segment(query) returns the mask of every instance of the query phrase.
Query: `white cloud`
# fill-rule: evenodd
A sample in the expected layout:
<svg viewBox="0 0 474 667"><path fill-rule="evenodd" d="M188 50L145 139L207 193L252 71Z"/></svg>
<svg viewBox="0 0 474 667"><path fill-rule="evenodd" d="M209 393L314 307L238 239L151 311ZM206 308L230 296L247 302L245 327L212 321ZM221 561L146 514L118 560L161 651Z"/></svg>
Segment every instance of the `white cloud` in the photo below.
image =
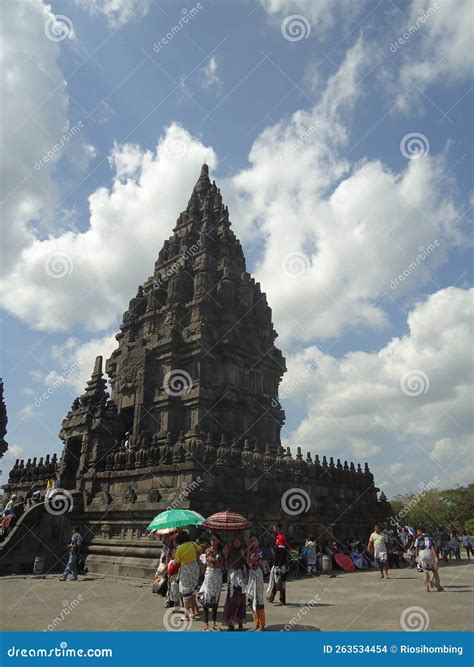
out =
<svg viewBox="0 0 474 667"><path fill-rule="evenodd" d="M384 45L387 55L398 69L391 74L392 84L392 92L396 95L399 109L406 111L411 109L415 101L419 103L424 101L418 92L423 92L435 83L449 86L472 76L473 68L472 33L472 2L468 0L438 0L430 2L423 6L413 0L407 14L400 10L394 16L391 45Z"/></svg>
<svg viewBox="0 0 474 667"><path fill-rule="evenodd" d="M117 29L126 23L131 19L136 20L142 19L148 12L150 5L150 0L75 0L75 4L82 9L87 10L92 16L103 15L107 20L107 24L110 29Z"/></svg>
<svg viewBox="0 0 474 667"><path fill-rule="evenodd" d="M10 270L19 256L31 243L31 224L47 214L55 204L57 196L56 186L51 176L51 170L57 160L53 160L39 170L35 170L35 163L48 153L58 141L67 126L68 99L62 73L57 61L62 42L55 42L47 38L44 27L55 18L49 7L45 7L39 0L32 0L27 3L4 3L2 21L11 28L3 31L0 52L3 67L2 98L9 103L1 104L1 154L9 158L1 160L2 205L1 209L2 231L2 252L1 263L3 272ZM48 229L40 225L40 232L44 233Z"/></svg>
<svg viewBox="0 0 474 667"><path fill-rule="evenodd" d="M70 387L76 394L82 394L91 376L97 355L103 357L103 368L105 372L105 362L118 346L114 333L82 342L75 338L68 338L63 345L53 347L51 356L53 361L59 364L59 368L51 371L45 379L45 384L52 383L58 378L63 378L64 385Z"/></svg>
<svg viewBox="0 0 474 667"><path fill-rule="evenodd" d="M261 0L262 8L276 21L280 21L291 15L302 15L311 23L311 33L318 37L324 37L328 32L337 23L347 26L356 17L363 11L367 3L367 0L361 0L357 2L350 0L331 0L331 2L323 0L319 1L311 0Z"/></svg>
<svg viewBox="0 0 474 667"><path fill-rule="evenodd" d="M125 309L132 293L149 275L143 271L151 271L164 239L168 237L180 211L184 209L203 162L215 167L216 159L213 150L204 146L179 125L173 124L166 131L154 151L141 151L136 145L114 145L109 161L115 172L112 189L99 188L89 197L90 225L86 232L78 233L67 231L43 240L32 237L10 274L2 282L1 304L8 310L34 327L47 330L66 330L78 323L92 330L102 330L109 327Z"/></svg>
<svg viewBox="0 0 474 667"><path fill-rule="evenodd" d="M204 89L208 89L212 87L219 87L222 83L219 74L219 69L216 57L213 55L201 69L202 86Z"/></svg>
<svg viewBox="0 0 474 667"><path fill-rule="evenodd" d="M445 156L412 159L401 173L394 173L377 160L353 165L343 156L349 139L346 117L363 94L359 83L371 61L367 46L360 38L348 52L339 70L330 78L318 104L309 111L299 111L263 131L250 150L250 167L223 183L224 198L230 195L230 211L237 235L244 239L259 237L263 250L256 273L268 295L282 343L341 336L351 327L380 329L388 324L380 298L386 292L393 299L429 280L431 272L445 259L450 243L459 242L457 213L442 178ZM175 123L167 129L154 152L133 144L115 144L108 159L115 179L111 189L99 188L89 197L90 227L81 234L68 230L43 240L33 237L3 284L2 304L20 318L41 329L67 329L77 324L99 331L114 325L137 286L147 278L162 244L184 206L203 161L216 165L215 153ZM421 246L426 247L436 241L436 250L392 292L391 282L416 261Z"/></svg>
<svg viewBox="0 0 474 667"><path fill-rule="evenodd" d="M350 328L381 328L388 324L381 299L385 292L393 300L429 281L433 271L445 260L449 246L462 238L457 211L452 199L451 185L443 178L446 155L407 160L406 168L396 174L379 161L364 161L351 165L343 154L350 138L345 119L361 96L363 87L358 83L370 63L367 48L360 39L348 52L339 70L329 81L319 103L309 112L299 111L262 132L250 151L250 168L235 176L232 185L237 204L233 217L238 219L237 234L244 228L257 230L264 237L263 254L256 270L256 276L267 292L278 331L284 343L342 336ZM392 290L390 283L414 263L419 265ZM420 248L435 247L424 259L420 259Z"/></svg>
<svg viewBox="0 0 474 667"><path fill-rule="evenodd" d="M472 326L471 315L473 291L450 287L438 291L414 307L408 317L408 332L400 338L394 338L378 351L370 353L351 351L339 360L313 346L286 357L290 373L283 381L282 391L293 383L284 403L290 409L306 400L306 416L288 439L289 444L302 446L315 453L333 455L344 458L369 456L378 482L384 489L398 493L404 490L396 484L404 484L412 480L425 481L436 474L442 486L449 487L466 479L466 468L470 468L470 435L472 423ZM304 369L316 360L318 369L313 373L304 373ZM295 378L304 376L304 381L294 382Z"/></svg>

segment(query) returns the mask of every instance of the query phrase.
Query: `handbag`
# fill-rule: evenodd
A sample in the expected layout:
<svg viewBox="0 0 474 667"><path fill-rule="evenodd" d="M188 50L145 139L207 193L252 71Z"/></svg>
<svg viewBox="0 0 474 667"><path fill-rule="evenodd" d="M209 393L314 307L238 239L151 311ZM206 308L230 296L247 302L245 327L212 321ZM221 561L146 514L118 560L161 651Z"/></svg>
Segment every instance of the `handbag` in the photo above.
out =
<svg viewBox="0 0 474 667"><path fill-rule="evenodd" d="M164 597L166 596L168 590L168 586L167 577L162 575L156 575L153 581L152 586L152 592L160 595Z"/></svg>

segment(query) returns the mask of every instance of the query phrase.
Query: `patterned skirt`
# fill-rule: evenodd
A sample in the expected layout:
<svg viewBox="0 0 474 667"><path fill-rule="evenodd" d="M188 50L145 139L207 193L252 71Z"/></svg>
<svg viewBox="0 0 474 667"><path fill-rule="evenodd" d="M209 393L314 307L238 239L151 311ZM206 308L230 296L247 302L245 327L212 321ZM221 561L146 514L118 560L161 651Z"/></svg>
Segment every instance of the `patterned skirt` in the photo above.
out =
<svg viewBox="0 0 474 667"><path fill-rule="evenodd" d="M199 576L199 566L196 560L194 562L181 566L179 570L179 592L183 598L188 598L193 596L197 587Z"/></svg>
<svg viewBox="0 0 474 667"><path fill-rule="evenodd" d="M223 613L223 625L229 625L242 624L246 622L246 587L243 570L239 569L234 570L232 568L228 573L228 585L226 598Z"/></svg>
<svg viewBox="0 0 474 667"><path fill-rule="evenodd" d="M264 579L262 570L260 568L256 569L250 569L249 578L246 591L248 600L251 604L252 608L255 613L257 609L264 609Z"/></svg>
<svg viewBox="0 0 474 667"><path fill-rule="evenodd" d="M218 606L220 596L222 587L222 571L218 568L213 568L207 567L205 574L203 583L202 584L197 597L198 601L203 607L212 608L217 608Z"/></svg>
<svg viewBox="0 0 474 667"><path fill-rule="evenodd" d="M431 549L424 549L419 552L418 560L418 564L423 571L428 572L436 570L436 565L433 558L432 554Z"/></svg>

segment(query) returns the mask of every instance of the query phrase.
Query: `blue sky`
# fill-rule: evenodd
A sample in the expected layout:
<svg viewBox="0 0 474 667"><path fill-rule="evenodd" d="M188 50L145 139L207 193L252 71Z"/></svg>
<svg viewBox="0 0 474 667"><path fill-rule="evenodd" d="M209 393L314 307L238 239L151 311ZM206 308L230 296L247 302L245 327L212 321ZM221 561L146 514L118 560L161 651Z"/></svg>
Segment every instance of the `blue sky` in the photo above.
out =
<svg viewBox="0 0 474 667"><path fill-rule="evenodd" d="M4 4L4 54L6 66L4 126L3 202L2 367L9 418L4 474L14 459L60 452L59 424L91 372L95 354L109 356L121 315L138 287L152 272L153 262L186 201L204 159L222 188L236 233L242 240L249 267L266 290L289 370L282 387L287 418L285 444L358 462L368 460L380 486L390 495L416 490L436 477L441 488L470 481L470 332L472 145L469 119L472 115L471 8L467 1L433 2L421 8L414 2L322 0L205 1L184 6L179 2L123 0L117 13L113 1L79 0L44 5L38 0ZM315 359L317 372L306 370Z"/></svg>

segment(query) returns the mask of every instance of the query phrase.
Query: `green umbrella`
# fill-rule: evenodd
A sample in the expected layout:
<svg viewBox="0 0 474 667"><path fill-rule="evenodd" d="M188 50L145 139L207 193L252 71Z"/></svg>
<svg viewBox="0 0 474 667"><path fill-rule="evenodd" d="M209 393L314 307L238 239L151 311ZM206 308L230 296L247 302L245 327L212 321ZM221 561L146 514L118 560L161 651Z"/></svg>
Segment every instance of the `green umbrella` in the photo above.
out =
<svg viewBox="0 0 474 667"><path fill-rule="evenodd" d="M148 525L147 530L152 531L158 531L173 528L179 528L187 526L194 526L201 525L206 519L198 513L191 510L172 509L170 510L166 510L155 516L151 523Z"/></svg>

